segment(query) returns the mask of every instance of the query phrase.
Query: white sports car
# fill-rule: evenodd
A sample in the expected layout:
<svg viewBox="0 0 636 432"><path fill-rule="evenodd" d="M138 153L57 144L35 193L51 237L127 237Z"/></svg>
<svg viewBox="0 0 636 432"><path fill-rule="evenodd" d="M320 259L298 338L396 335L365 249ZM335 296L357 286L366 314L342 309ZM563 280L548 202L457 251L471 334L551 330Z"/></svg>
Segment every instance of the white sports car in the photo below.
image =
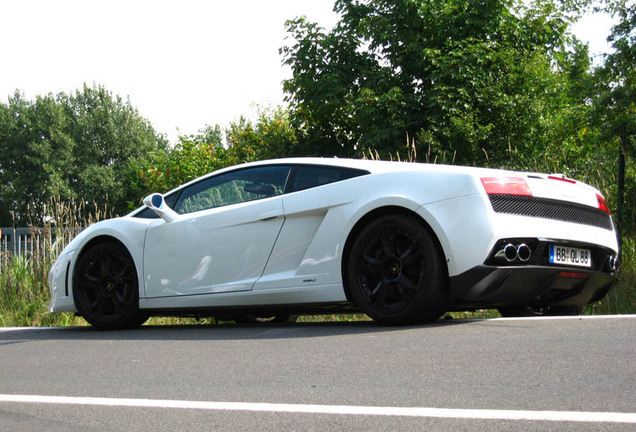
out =
<svg viewBox="0 0 636 432"><path fill-rule="evenodd" d="M190 182L166 194L154 194L143 200L145 205L125 217L98 222L80 233L63 251L50 271L50 312L75 312L100 329L116 329L140 325L151 315L213 316L239 320L245 317L286 317L294 314L335 313L360 310L384 325L414 323L435 320L447 311L497 307L503 314L546 313L579 313L583 307L602 298L616 282L618 247L616 234L606 202L597 189L563 176L455 166L360 160L297 158L250 163L220 170Z"/></svg>

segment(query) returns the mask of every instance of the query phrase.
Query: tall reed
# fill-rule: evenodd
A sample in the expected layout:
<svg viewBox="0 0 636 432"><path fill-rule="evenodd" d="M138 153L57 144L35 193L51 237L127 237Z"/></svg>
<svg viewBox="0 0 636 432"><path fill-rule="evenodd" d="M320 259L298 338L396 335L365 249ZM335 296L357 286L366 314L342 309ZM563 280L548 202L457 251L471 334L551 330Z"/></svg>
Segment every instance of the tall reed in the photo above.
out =
<svg viewBox="0 0 636 432"><path fill-rule="evenodd" d="M62 250L82 229L95 222L112 216L112 211L107 202L101 206L95 204L89 205L82 201L63 201L58 197L54 197L45 208L43 227L31 227L24 250L19 254L4 250L0 256L0 326L42 326L81 325L85 322L71 314L48 314L49 293L48 284L48 273L54 261Z"/></svg>

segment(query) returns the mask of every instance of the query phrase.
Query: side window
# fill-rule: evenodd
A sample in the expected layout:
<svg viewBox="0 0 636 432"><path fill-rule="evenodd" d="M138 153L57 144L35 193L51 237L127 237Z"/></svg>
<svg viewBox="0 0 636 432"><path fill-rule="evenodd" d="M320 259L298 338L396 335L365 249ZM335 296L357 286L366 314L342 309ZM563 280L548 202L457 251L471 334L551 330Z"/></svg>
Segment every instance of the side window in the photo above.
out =
<svg viewBox="0 0 636 432"><path fill-rule="evenodd" d="M369 172L362 170L349 168L325 166L316 166L307 165L295 167L291 185L290 192L295 192L323 185L340 181L367 174Z"/></svg>
<svg viewBox="0 0 636 432"><path fill-rule="evenodd" d="M282 194L284 191L290 169L290 166L267 166L242 169L211 177L194 184L183 190L173 208L177 213L182 214L194 212L222 206L266 198Z"/></svg>

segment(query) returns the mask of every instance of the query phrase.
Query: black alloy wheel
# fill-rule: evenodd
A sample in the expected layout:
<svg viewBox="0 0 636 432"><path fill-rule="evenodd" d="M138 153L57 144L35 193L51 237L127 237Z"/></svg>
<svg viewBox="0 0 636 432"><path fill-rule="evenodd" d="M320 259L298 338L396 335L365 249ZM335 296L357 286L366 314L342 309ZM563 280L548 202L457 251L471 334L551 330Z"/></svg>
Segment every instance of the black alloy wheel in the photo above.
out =
<svg viewBox="0 0 636 432"><path fill-rule="evenodd" d="M358 306L373 319L383 324L407 324L431 321L440 317L446 310L448 304L447 273L440 248L430 232L417 220L409 216L397 214L382 216L372 221L362 230L353 243L348 258L346 278L351 295Z"/></svg>
<svg viewBox="0 0 636 432"><path fill-rule="evenodd" d="M123 246L117 243L101 243L92 247L83 254L76 265L73 281L73 294L78 313L82 316L92 325L99 329L110 330L136 327L142 324L148 316L138 310L139 296L137 272L131 256Z"/></svg>

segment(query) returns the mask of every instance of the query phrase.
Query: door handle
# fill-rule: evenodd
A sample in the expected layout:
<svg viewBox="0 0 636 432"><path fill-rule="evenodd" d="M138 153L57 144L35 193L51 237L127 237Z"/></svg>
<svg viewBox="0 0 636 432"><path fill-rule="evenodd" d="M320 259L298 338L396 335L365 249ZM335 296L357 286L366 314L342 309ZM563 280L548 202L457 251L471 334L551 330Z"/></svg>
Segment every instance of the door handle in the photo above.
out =
<svg viewBox="0 0 636 432"><path fill-rule="evenodd" d="M278 211L271 211L269 212L264 212L264 213L260 215L260 221L264 221L271 220L275 219L283 215Z"/></svg>

